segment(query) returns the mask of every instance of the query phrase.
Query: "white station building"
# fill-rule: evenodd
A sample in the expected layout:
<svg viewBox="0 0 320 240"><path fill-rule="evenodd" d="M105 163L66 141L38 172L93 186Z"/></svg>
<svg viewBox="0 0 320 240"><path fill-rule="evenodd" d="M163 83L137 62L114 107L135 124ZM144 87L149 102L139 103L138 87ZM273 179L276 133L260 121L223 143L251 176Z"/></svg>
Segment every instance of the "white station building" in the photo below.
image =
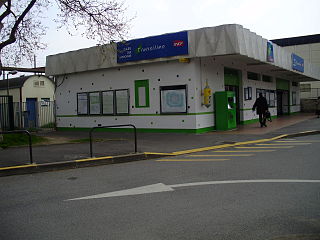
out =
<svg viewBox="0 0 320 240"><path fill-rule="evenodd" d="M299 83L320 80L320 69L296 54L267 40L238 24L231 24L166 34L90 48L48 56L46 66L46 75L54 76L56 80L57 123L58 129L82 128L127 124L134 124L140 131L159 132L185 132L200 133L216 130L217 109L220 103L215 101L215 92L228 91L234 92L236 125L257 122L258 116L251 109L260 91L267 99L271 114L274 118L282 115L293 114L300 111Z"/></svg>

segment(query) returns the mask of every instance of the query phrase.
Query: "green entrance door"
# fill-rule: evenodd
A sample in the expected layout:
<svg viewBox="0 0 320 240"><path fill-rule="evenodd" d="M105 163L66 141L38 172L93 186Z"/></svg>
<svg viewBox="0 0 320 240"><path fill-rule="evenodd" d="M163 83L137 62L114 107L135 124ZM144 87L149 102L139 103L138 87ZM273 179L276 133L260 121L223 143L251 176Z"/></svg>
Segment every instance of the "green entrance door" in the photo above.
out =
<svg viewBox="0 0 320 240"><path fill-rule="evenodd" d="M239 124L240 122L240 99L239 95L240 83L240 75L241 71L235 69L225 68L224 71L224 75L225 91L229 91L234 92L236 101L236 123Z"/></svg>

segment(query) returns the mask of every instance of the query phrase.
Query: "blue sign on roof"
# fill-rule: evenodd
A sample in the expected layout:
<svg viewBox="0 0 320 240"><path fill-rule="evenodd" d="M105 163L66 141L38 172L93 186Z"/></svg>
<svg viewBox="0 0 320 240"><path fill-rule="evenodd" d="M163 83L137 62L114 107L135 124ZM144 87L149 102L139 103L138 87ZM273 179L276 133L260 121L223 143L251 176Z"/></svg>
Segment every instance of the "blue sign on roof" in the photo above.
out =
<svg viewBox="0 0 320 240"><path fill-rule="evenodd" d="M268 41L267 44L267 61L270 62L274 62L274 54L273 45L272 43Z"/></svg>
<svg viewBox="0 0 320 240"><path fill-rule="evenodd" d="M292 54L291 56L292 60L292 69L303 73L304 71L304 59L297 55L293 53Z"/></svg>
<svg viewBox="0 0 320 240"><path fill-rule="evenodd" d="M133 40L122 42L117 43L117 63L123 63L131 61L135 61L167 57L182 55L188 54L188 34L185 30L184 32L180 32L151 37L140 39Z"/></svg>

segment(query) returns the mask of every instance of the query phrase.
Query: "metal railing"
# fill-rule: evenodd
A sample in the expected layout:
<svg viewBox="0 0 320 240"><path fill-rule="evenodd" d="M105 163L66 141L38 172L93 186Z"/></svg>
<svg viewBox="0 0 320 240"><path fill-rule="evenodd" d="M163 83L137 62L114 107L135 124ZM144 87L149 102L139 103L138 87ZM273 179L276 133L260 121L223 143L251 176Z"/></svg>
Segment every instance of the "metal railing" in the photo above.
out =
<svg viewBox="0 0 320 240"><path fill-rule="evenodd" d="M5 130L20 129L55 129L55 101L27 102L7 102L3 101L3 96L0 100L0 120L1 124ZM10 122L11 129L8 127Z"/></svg>
<svg viewBox="0 0 320 240"><path fill-rule="evenodd" d="M103 128L107 128L122 127L128 127L128 126L133 128L134 130L134 143L135 153L137 153L137 142L136 127L132 124L126 124L124 125L118 125L104 126L100 126L91 128L89 132L90 146L90 155L91 159L93 157L92 134L95 129Z"/></svg>
<svg viewBox="0 0 320 240"><path fill-rule="evenodd" d="M15 134L24 133L28 135L29 146L29 150L30 164L31 164L35 163L33 161L32 146L32 140L30 132L26 130L18 130L14 131L3 131L1 132L0 130L0 134Z"/></svg>

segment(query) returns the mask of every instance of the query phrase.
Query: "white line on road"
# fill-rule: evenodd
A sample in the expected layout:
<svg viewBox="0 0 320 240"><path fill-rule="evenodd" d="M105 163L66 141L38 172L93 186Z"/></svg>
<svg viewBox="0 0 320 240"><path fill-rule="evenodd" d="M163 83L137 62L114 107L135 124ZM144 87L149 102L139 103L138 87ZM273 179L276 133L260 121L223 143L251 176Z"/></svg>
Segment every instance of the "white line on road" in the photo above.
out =
<svg viewBox="0 0 320 240"><path fill-rule="evenodd" d="M163 192L174 191L174 188L185 187L201 186L206 185L210 185L233 184L237 184L260 183L320 183L320 180L310 180L288 179L263 179L259 180L238 180L216 181L198 182L190 183L186 183L170 185L166 185L162 183L153 184L140 187L117 191L113 192L105 193L94 195L77 198L69 199L64 201L86 200L91 199L96 199L113 197L128 196L146 194Z"/></svg>

